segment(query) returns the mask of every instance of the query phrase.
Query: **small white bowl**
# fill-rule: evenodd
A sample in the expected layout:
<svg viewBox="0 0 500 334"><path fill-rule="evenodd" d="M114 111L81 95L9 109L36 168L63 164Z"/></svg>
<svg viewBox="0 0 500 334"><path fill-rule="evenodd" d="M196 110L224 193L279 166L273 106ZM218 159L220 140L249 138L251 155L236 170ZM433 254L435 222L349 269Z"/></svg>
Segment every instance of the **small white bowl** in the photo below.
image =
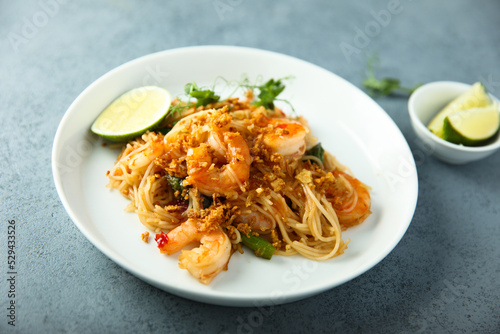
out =
<svg viewBox="0 0 500 334"><path fill-rule="evenodd" d="M447 163L454 164L463 164L484 158L492 154L500 148L500 136L497 136L495 141L485 146L471 147L450 143L435 135L431 131L427 129L427 125L435 115L451 101L455 98L469 89L472 85L457 82L445 81L428 83L418 88L409 98L408 107L410 117L413 128L418 137L423 141L431 155ZM493 99L498 101L498 99L490 94Z"/></svg>

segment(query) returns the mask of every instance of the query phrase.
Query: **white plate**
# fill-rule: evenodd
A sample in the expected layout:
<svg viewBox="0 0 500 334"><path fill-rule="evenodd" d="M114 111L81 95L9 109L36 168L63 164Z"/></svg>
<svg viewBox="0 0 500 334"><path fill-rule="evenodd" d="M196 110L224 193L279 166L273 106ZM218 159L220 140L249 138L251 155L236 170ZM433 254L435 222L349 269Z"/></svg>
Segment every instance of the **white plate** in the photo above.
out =
<svg viewBox="0 0 500 334"><path fill-rule="evenodd" d="M407 143L397 127L386 113L364 93L340 77L314 65L282 54L242 47L206 46L170 50L149 55L129 62L105 74L82 92L65 113L55 137L52 155L53 175L58 193L67 212L84 235L100 250L112 260L131 273L157 287L176 295L198 301L222 305L241 306L273 305L302 299L335 287L360 275L381 261L397 244L404 234L412 219L417 200L418 184L415 164ZM276 256L270 261L257 258L248 250L244 254L234 253L229 264L229 270L220 274L208 285L202 285L185 270L178 269L177 256L168 257L160 254L153 239L147 244L141 241L141 233L146 230L140 223L136 214L123 212L128 202L118 192L105 189L108 180L105 174L114 164L118 152L101 146L101 141L89 132L90 125L102 110L121 93L138 86L152 84L165 87L174 95L181 94L186 83L194 81L199 85L211 85L218 75L230 80L240 80L243 73L252 80L260 76L265 80L293 75L295 79L289 83L282 95L292 103L296 111L308 119L313 132L320 140L325 148L351 169L355 176L372 187L372 214L364 223L345 232L343 237L352 239L345 254L326 262L313 262L299 256L289 257Z"/></svg>

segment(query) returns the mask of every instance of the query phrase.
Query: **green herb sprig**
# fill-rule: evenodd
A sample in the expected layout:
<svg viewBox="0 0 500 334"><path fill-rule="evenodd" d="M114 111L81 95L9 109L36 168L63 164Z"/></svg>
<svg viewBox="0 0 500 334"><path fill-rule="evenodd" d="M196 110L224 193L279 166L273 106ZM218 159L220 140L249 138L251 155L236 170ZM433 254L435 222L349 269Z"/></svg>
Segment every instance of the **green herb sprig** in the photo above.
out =
<svg viewBox="0 0 500 334"><path fill-rule="evenodd" d="M282 101L289 104L293 112L296 112L290 102L284 99L278 99L278 97L285 88L284 81L291 79L291 77L286 77L278 79L271 79L263 84L252 84L246 76L239 82L231 82L219 76L216 80L223 80L228 87L233 84L237 85L234 92L228 96L232 96L239 89L248 89L252 90L257 94L256 99L253 104L257 106L262 106L267 109L274 110L275 105L274 104L275 101ZM206 106L209 104L223 101L220 95L217 95L213 89L205 88L201 88L194 82L184 85L184 91L188 98L188 101L184 104L180 104L170 107L168 116L177 113L182 112L192 107ZM190 101L189 98L195 98L196 102Z"/></svg>
<svg viewBox="0 0 500 334"><path fill-rule="evenodd" d="M363 82L363 86L367 89L370 95L375 97L386 96L399 92L407 94L412 94L422 84L418 84L413 87L406 87L402 86L400 80L395 78L387 77L381 79L377 79L374 74L374 68L375 64L378 60L374 55L368 59L367 70L367 76Z"/></svg>
<svg viewBox="0 0 500 334"><path fill-rule="evenodd" d="M215 94L214 90L206 89L200 89L194 81L185 85L184 89L186 94L197 99L196 103L196 107L209 105L208 104L217 102L220 100L220 96Z"/></svg>
<svg viewBox="0 0 500 334"><path fill-rule="evenodd" d="M285 86L280 79L277 80L271 79L264 84L257 87L259 90L258 99L254 104L257 106L263 106L267 109L274 110L274 102L279 94L285 89Z"/></svg>
<svg viewBox="0 0 500 334"><path fill-rule="evenodd" d="M294 77L290 76L278 79L271 79L263 84L251 84L249 80L245 77L242 81L238 83L239 87L253 90L258 92L257 99L252 103L257 106L262 106L267 109L274 110L275 106L275 101L281 101L287 103L291 108L293 112L295 112L294 108L288 100L277 98L286 87L284 82L293 78Z"/></svg>

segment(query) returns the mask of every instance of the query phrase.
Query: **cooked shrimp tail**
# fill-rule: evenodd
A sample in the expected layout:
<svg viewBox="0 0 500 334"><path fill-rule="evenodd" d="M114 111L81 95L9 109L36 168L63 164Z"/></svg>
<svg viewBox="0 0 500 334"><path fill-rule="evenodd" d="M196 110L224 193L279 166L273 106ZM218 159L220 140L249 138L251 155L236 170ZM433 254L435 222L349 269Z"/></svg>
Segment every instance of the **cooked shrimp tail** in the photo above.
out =
<svg viewBox="0 0 500 334"><path fill-rule="evenodd" d="M219 228L209 231L200 231L197 221L191 218L186 221L166 234L166 237L162 238L162 242L158 244L161 252L170 255L182 249L182 252L179 258L179 267L182 269L187 269L193 277L197 278L202 284L209 284L216 275L226 268L231 255L231 250L232 246L229 237ZM199 242L200 246L191 250L183 250L184 247L194 242Z"/></svg>
<svg viewBox="0 0 500 334"><path fill-rule="evenodd" d="M359 224L365 220L371 213L370 209L371 205L371 199L367 187L357 179L345 173L336 170L333 174L339 181L339 186L334 189L330 189L327 193L329 199L337 214L339 221L343 228L347 228Z"/></svg>
<svg viewBox="0 0 500 334"><path fill-rule="evenodd" d="M227 264L230 258L232 246L229 237L221 230L219 229L203 235L200 240L200 247L187 251L184 249L179 257L179 267L182 269L186 269L203 284L207 284L211 282L214 277L223 270L227 268Z"/></svg>

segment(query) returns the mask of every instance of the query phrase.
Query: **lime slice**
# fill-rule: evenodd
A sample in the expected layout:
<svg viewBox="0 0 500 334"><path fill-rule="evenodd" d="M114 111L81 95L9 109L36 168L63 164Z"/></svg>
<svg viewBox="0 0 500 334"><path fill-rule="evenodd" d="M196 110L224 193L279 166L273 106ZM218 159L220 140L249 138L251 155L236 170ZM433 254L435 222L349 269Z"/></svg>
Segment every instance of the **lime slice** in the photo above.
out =
<svg viewBox="0 0 500 334"><path fill-rule="evenodd" d="M497 135L500 125L500 115L497 103L481 108L477 108L459 111L447 116L444 121L443 130L443 139L458 144L462 144L466 146L478 146L486 144L491 139Z"/></svg>
<svg viewBox="0 0 500 334"><path fill-rule="evenodd" d="M428 129L438 136L443 138L443 129L444 119L449 115L457 111L475 108L485 107L491 104L491 100L483 84L479 82L474 83L470 89L453 100L442 110L436 115L428 125Z"/></svg>
<svg viewBox="0 0 500 334"><path fill-rule="evenodd" d="M98 117L91 126L91 131L111 141L118 142L122 142L130 140L153 128L161 122L167 113L171 102L171 96L169 92L163 88L152 86L145 86L130 90L119 97L110 104Z"/></svg>

